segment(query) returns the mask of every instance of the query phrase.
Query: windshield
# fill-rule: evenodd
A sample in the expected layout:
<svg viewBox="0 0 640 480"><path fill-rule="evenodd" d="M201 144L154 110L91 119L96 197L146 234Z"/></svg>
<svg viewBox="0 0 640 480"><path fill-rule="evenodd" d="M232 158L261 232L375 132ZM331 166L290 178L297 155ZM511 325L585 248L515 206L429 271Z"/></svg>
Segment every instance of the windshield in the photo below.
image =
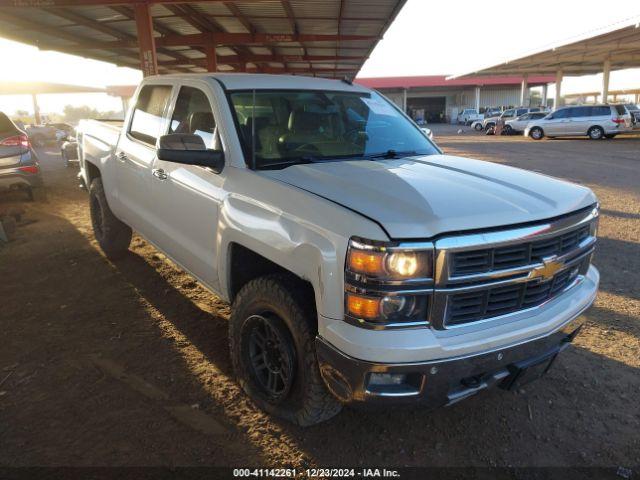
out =
<svg viewBox="0 0 640 480"><path fill-rule="evenodd" d="M424 155L440 153L433 143L428 140L423 132L383 97L375 93L319 91L302 90L270 91L240 91L229 94L236 115L240 138L249 164L259 168L275 168L289 164L372 157L398 158L404 155Z"/></svg>

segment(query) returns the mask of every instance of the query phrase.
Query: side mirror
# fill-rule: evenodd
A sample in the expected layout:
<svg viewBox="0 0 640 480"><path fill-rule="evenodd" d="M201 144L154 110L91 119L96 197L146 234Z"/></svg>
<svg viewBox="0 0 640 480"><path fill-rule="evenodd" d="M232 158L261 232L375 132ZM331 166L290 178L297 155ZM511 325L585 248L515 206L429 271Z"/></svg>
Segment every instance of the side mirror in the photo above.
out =
<svg viewBox="0 0 640 480"><path fill-rule="evenodd" d="M218 174L222 171L224 164L224 154L222 151L207 149L203 139L200 136L192 134L168 134L160 137L158 142L157 155L158 159L165 161L182 164L201 166L209 168Z"/></svg>

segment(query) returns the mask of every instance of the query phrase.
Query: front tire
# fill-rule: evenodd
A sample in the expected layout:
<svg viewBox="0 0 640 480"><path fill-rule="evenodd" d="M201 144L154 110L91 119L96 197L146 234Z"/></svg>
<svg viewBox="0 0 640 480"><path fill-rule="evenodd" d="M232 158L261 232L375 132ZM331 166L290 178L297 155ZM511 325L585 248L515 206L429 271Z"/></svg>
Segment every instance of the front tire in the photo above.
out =
<svg viewBox="0 0 640 480"><path fill-rule="evenodd" d="M94 235L104 253L110 260L116 260L123 257L128 251L132 236L132 231L130 227L119 220L113 213L108 205L102 181L100 177L92 180L89 190L90 202L90 212Z"/></svg>
<svg viewBox="0 0 640 480"><path fill-rule="evenodd" d="M483 127L481 123L479 123L475 125L474 129L477 131L482 131L483 129Z"/></svg>
<svg viewBox="0 0 640 480"><path fill-rule="evenodd" d="M544 138L544 134L543 130L539 127L535 127L530 130L529 135L532 139L536 140L540 140Z"/></svg>
<svg viewBox="0 0 640 480"><path fill-rule="evenodd" d="M596 126L592 127L588 130L588 135L590 139L595 140L599 140L603 138L605 133L602 127Z"/></svg>
<svg viewBox="0 0 640 480"><path fill-rule="evenodd" d="M252 280L241 289L233 303L229 329L231 359L238 382L249 397L264 411L301 426L308 426L330 419L341 411L341 404L327 389L320 375L315 349L316 315L313 305L313 294L292 275L274 274Z"/></svg>

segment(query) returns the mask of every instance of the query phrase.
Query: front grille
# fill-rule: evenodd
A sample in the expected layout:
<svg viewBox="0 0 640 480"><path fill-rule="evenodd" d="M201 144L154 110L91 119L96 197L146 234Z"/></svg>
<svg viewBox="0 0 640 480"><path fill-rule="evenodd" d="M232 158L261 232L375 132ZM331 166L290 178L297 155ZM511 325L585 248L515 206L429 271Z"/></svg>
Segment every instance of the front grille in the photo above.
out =
<svg viewBox="0 0 640 480"><path fill-rule="evenodd" d="M537 306L543 303L563 291L578 276L579 268L577 266L565 270L555 275L552 280L542 282L535 280L502 286L498 286L475 292L450 295L447 312L446 325L453 326L490 318Z"/></svg>
<svg viewBox="0 0 640 480"><path fill-rule="evenodd" d="M577 229L565 233L540 240L493 248L457 252L452 255L452 277L479 274L520 267L542 262L543 258L555 255L563 255L577 248L581 242L589 236L591 227L587 224Z"/></svg>

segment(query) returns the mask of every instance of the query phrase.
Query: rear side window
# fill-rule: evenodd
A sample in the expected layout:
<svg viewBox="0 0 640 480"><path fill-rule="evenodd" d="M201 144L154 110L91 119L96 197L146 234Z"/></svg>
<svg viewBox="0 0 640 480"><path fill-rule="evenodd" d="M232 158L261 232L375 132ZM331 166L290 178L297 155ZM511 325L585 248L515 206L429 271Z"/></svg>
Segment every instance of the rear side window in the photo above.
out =
<svg viewBox="0 0 640 480"><path fill-rule="evenodd" d="M182 87L179 93L173 115L169 127L170 133L185 133L199 135L204 141L206 146L210 148L213 146L213 139L215 128L215 122L210 103L204 92L196 88L188 87Z"/></svg>
<svg viewBox="0 0 640 480"><path fill-rule="evenodd" d="M570 110L569 117L584 117L592 115L592 111L591 113L592 108L590 107L573 107L568 110Z"/></svg>
<svg viewBox="0 0 640 480"><path fill-rule="evenodd" d="M519 116L524 114L527 113L527 109L518 109L516 113L516 116Z"/></svg>
<svg viewBox="0 0 640 480"><path fill-rule="evenodd" d="M614 107L617 112L618 115L625 115L627 112L624 106L625 105L615 105Z"/></svg>
<svg viewBox="0 0 640 480"><path fill-rule="evenodd" d="M610 116L611 114L611 110L609 106L593 106L592 109L591 116Z"/></svg>
<svg viewBox="0 0 640 480"><path fill-rule="evenodd" d="M161 132L164 112L171 93L172 86L156 85L147 85L141 90L134 110L129 132L132 137L143 142L151 145L155 145L157 139Z"/></svg>

